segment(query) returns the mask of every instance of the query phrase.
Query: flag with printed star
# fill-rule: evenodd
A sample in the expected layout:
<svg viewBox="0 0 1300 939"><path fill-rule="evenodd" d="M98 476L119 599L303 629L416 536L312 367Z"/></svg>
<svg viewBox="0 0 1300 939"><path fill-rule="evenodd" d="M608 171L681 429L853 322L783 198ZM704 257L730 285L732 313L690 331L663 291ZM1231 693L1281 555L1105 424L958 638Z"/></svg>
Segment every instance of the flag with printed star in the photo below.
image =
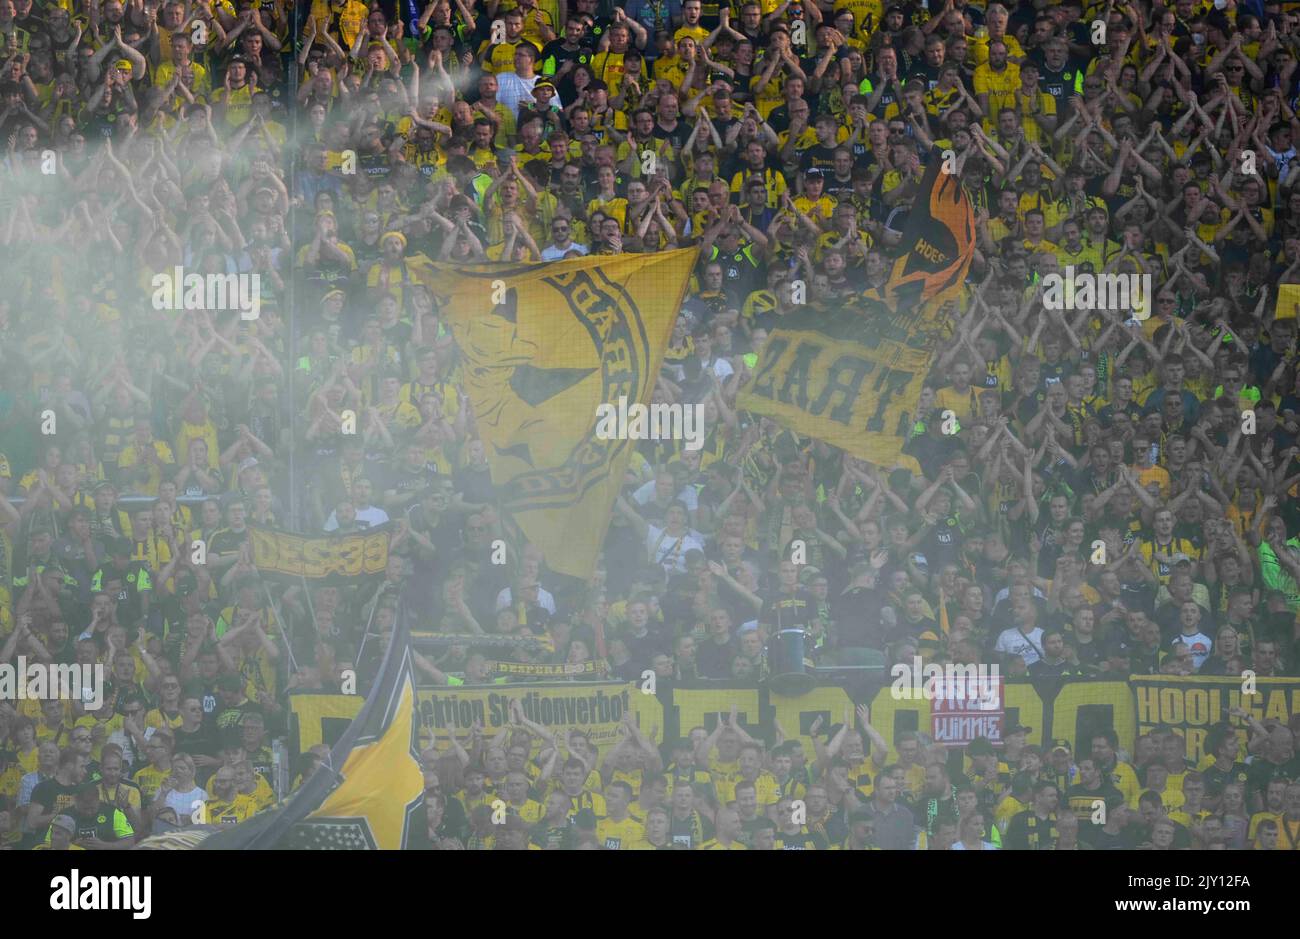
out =
<svg viewBox="0 0 1300 939"><path fill-rule="evenodd" d="M408 632L400 618L377 679L360 712L324 762L285 803L204 840L200 849L397 850L407 847L411 834L424 820L423 806L424 784L418 753L418 720Z"/></svg>

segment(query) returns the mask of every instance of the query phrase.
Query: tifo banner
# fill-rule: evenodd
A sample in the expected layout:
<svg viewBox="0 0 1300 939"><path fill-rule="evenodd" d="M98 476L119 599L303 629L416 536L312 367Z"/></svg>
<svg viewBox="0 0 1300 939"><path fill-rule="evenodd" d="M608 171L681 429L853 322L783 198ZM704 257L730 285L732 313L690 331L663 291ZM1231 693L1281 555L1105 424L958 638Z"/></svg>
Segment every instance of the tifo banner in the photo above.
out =
<svg viewBox="0 0 1300 939"><path fill-rule="evenodd" d="M1258 720L1276 720L1287 723L1293 715L1300 713L1300 678L1255 678L1253 694L1243 693L1243 680L1238 677L1197 677L1136 676L1132 679L1138 734L1145 733L1158 726L1172 727L1184 737L1187 747L1186 758L1198 763L1206 756L1205 739L1212 725L1226 721L1237 728L1244 747L1246 730L1240 719L1228 716L1231 709L1241 708Z"/></svg>
<svg viewBox="0 0 1300 939"><path fill-rule="evenodd" d="M882 337L874 322L851 310L826 310L809 308L787 317L768 339L755 372L738 397L738 407L770 417L800 433L826 441L862 459L888 466L899 460L931 360L931 352Z"/></svg>
<svg viewBox="0 0 1300 939"><path fill-rule="evenodd" d="M961 288L975 251L975 228L972 204L956 178L940 171L943 161L936 148L921 186L922 190L906 222L901 242L903 249L886 285L844 308L806 308L793 316L783 317L762 351L757 370L738 397L737 406L772 418L798 432L824 440L870 462L887 465L898 463L914 417L914 412L940 336L937 308Z"/></svg>
<svg viewBox="0 0 1300 939"><path fill-rule="evenodd" d="M630 710L645 733L658 726L661 740L664 729L663 711L655 696L643 694L637 685L621 682L583 682L441 687L417 691L418 736L421 749L435 743L442 747L449 732L462 739L477 722L489 740L510 723L511 701L518 701L526 718L561 736L574 728L586 733L601 752L619 741L618 726ZM333 743L329 735L340 736L347 724L339 725L340 712L359 712L362 699L355 696L329 695L295 695L290 698L291 711L297 716L299 753L319 743Z"/></svg>
<svg viewBox="0 0 1300 939"><path fill-rule="evenodd" d="M253 565L265 576L302 577L312 580L334 577L348 578L382 574L388 565L389 532L386 526L362 532L308 537L267 528L248 526Z"/></svg>
<svg viewBox="0 0 1300 939"><path fill-rule="evenodd" d="M607 664L603 659L575 664L520 663L500 661L488 663L495 675L520 676L538 678L563 678L579 675L596 675L607 669Z"/></svg>
<svg viewBox="0 0 1300 939"><path fill-rule="evenodd" d="M870 698L870 720L890 746L889 760L895 759L894 741L901 732L921 732L937 738L936 720L954 744L981 734L997 742L994 733L1013 721L1029 728L1027 742L1041 746L1060 738L1071 742L1076 758L1089 752L1095 735L1113 728L1121 749L1131 754L1136 736L1159 726L1170 726L1188 740L1188 758L1198 761L1204 756L1204 738L1210 726L1226 719L1245 738L1244 722L1227 714L1229 708L1241 707L1258 719L1286 720L1300 710L1300 679L1257 679L1258 695L1242 695L1239 678L1133 676L1129 681L998 679L1000 712L967 709L958 714L948 700L896 699L887 684ZM660 690L658 695L645 694L637 683L583 681L446 687L416 691L421 747L454 731L462 740L477 720L490 737L509 724L510 700L519 700L528 718L559 734L575 727L588 733L602 751L618 740L617 724L630 709L645 734L658 727L657 742L688 735L695 726L710 731L735 708L738 722L750 734L770 742L779 730L786 739L799 739L811 756L813 727L821 739L847 715L856 726L855 702L843 688L821 685L802 695L782 696L764 687L727 682ZM360 697L341 695L292 695L289 702L297 719L299 751L338 739L362 705ZM959 723L979 715L986 718L982 728Z"/></svg>
<svg viewBox="0 0 1300 939"><path fill-rule="evenodd" d="M493 482L506 494L505 508L524 536L539 546L552 570L585 580L592 572L635 441L597 437L597 406L648 403L699 249L685 249L656 254L585 257L543 264L432 265L427 284L437 298L463 359L465 389L487 452Z"/></svg>
<svg viewBox="0 0 1300 939"><path fill-rule="evenodd" d="M508 724L511 699L520 701L526 717L559 734L574 728L585 731L602 752L618 740L617 724L630 708L644 734L659 728L658 742L685 735L696 725L711 730L736 706L738 722L752 734L766 736L779 725L787 739L800 739L809 757L814 752L810 732L820 719L821 732L843 720L846 708L851 716L854 703L844 689L820 686L801 696L784 696L753 687L677 688L654 695L644 693L637 683L607 682L569 682L420 689L417 693L421 747L454 731L461 739L478 720L489 737ZM320 743L332 744L345 730L351 717L360 710L361 698L343 695L292 695L289 702L298 727L298 753Z"/></svg>

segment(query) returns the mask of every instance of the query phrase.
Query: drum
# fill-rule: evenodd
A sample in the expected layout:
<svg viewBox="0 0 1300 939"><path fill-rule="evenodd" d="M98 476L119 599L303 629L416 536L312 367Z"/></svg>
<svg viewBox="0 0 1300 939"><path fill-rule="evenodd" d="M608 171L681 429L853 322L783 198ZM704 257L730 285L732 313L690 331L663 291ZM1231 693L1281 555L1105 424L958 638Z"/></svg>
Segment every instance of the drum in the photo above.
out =
<svg viewBox="0 0 1300 939"><path fill-rule="evenodd" d="M769 685L778 693L790 695L804 694L815 685L815 679L806 669L807 664L804 657L807 634L805 630L797 628L779 630L768 649Z"/></svg>

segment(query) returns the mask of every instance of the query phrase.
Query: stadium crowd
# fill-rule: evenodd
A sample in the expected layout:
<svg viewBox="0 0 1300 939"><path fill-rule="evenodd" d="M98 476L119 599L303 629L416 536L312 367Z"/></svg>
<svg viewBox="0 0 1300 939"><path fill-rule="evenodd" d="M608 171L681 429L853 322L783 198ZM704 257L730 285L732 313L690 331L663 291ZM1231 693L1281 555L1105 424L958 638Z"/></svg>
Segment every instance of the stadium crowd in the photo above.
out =
<svg viewBox="0 0 1300 939"><path fill-rule="evenodd" d="M0 844L7 848L111 850L176 827L239 822L282 798L323 753L283 770L289 694L337 690L348 668L370 679L399 615L425 633L542 639L513 649L518 663L591 665L581 678L756 681L769 677L776 630L802 627L817 665L996 662L1007 676L1300 675L1300 455L1295 283L1300 254L1296 9L1262 0L995 3L769 0L723 5L692 0L439 0L435 1L0 0L0 239L0 661L104 665L109 684L100 710L67 701L0 701ZM884 737L864 705L801 740L752 736L734 716L671 741L628 721L619 744L601 754L580 734L554 734L519 714L504 732L430 740L421 846L442 849L1294 849L1300 841L1300 725L1234 709L1193 763L1183 737L1158 727L1121 753L1115 732L1054 741L1018 724L954 750L913 732ZM647 441L632 460L596 576L579 590L552 578L536 549L512 543L509 566L490 563L494 541L508 539L450 333L417 270L429 261L548 260L689 246L702 250L656 392L657 401L704 403L709 435L701 451ZM884 280L927 164L949 158L977 208L978 251L927 388L905 427L910 468L871 465L735 407L766 339L800 303L841 305ZM390 523L392 556L381 584L272 586L252 563L247 526L344 533ZM1124 310L1046 310L1043 278L1067 270L1151 276L1149 318ZM260 315L157 303L154 276L180 269L253 281ZM416 655L421 681L439 685L489 682L499 649L462 641Z"/></svg>

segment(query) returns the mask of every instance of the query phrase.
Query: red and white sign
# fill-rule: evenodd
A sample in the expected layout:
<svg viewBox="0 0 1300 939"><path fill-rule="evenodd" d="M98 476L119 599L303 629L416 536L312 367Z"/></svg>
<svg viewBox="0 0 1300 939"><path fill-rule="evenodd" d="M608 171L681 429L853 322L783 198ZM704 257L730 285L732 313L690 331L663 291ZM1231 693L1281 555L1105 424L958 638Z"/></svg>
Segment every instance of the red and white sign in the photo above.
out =
<svg viewBox="0 0 1300 939"><path fill-rule="evenodd" d="M979 677L947 676L937 684L937 693L931 702L931 735L935 741L949 747L965 746L977 737L984 737L994 744L1000 743L1004 717L1003 679L999 676L984 675Z"/></svg>

